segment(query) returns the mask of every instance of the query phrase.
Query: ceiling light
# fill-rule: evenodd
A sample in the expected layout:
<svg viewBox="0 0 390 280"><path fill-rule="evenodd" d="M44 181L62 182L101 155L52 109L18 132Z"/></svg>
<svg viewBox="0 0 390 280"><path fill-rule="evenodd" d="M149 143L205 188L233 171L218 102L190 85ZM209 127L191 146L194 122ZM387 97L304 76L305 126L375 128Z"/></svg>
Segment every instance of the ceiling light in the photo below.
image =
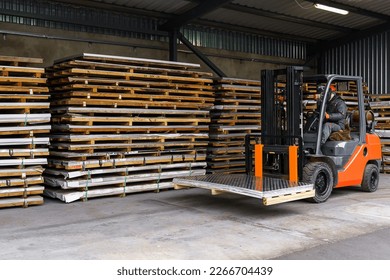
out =
<svg viewBox="0 0 390 280"><path fill-rule="evenodd" d="M314 4L315 8L316 8L324 10L331 12L336 13L343 15L347 15L349 12L346 10L340 9L333 7L328 6L320 4Z"/></svg>

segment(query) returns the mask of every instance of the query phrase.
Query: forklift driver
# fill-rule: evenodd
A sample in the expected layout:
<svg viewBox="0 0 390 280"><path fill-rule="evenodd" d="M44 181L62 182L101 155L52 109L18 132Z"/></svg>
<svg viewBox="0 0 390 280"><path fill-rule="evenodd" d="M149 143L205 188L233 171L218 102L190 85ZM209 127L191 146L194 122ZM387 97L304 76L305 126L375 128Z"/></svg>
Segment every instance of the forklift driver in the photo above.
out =
<svg viewBox="0 0 390 280"><path fill-rule="evenodd" d="M331 85L330 88L330 93L327 100L325 116L324 117L324 121L321 138L321 144L323 144L327 141L329 137L332 132L341 131L345 129L345 121L347 114L347 107L345 102L336 92L335 86ZM322 98L325 90L325 86L318 86L318 93L319 93ZM321 97L319 100L323 100Z"/></svg>

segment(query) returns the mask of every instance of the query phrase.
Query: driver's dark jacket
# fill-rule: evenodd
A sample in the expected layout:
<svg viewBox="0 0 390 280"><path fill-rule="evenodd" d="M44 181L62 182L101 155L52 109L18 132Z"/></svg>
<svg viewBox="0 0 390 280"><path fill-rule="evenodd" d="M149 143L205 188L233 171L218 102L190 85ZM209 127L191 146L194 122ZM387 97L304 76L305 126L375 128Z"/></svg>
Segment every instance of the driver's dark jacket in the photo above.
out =
<svg viewBox="0 0 390 280"><path fill-rule="evenodd" d="M347 111L347 107L345 102L340 96L336 94L328 103L326 107L326 111L329 115L329 119L325 120L328 122L332 122L338 124L341 128L343 131L345 128L345 122Z"/></svg>

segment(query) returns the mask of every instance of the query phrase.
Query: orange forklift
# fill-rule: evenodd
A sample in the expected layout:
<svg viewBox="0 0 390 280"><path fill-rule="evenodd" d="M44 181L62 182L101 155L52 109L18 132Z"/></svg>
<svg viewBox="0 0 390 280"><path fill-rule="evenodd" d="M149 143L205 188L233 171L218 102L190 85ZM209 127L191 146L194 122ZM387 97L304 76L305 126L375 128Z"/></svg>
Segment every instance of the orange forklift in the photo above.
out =
<svg viewBox="0 0 390 280"><path fill-rule="evenodd" d="M209 189L215 194L227 192L254 197L262 199L264 206L302 199L318 203L326 202L335 187L360 186L363 191L370 192L376 191L379 183L379 170L382 156L380 140L374 131L374 115L366 109L361 77L337 75L316 75L307 77L303 77L303 68L294 66L279 70L262 70L261 75L261 134L248 134L245 139L245 152L246 174L212 174L174 179L175 188L199 187ZM321 134L325 117L327 102L331 87L338 92L348 92L346 100L348 111L345 120L346 130L334 133L325 144L321 144ZM320 96L316 91L317 86L322 86L325 90ZM310 86L310 90L304 89L303 85Z"/></svg>

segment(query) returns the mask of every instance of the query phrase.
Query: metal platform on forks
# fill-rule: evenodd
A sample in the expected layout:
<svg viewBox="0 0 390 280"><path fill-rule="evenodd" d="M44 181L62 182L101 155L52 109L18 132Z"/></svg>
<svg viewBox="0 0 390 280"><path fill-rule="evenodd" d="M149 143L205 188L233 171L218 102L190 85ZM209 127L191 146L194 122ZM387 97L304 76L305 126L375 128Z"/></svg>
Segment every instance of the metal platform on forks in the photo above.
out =
<svg viewBox="0 0 390 280"><path fill-rule="evenodd" d="M176 178L173 181L175 189L194 187L210 189L213 195L227 192L262 199L263 205L271 205L291 201L314 197L315 194L314 185L310 183L300 182L295 183L288 180L268 177L262 177L262 178L244 174L209 174L207 175Z"/></svg>

